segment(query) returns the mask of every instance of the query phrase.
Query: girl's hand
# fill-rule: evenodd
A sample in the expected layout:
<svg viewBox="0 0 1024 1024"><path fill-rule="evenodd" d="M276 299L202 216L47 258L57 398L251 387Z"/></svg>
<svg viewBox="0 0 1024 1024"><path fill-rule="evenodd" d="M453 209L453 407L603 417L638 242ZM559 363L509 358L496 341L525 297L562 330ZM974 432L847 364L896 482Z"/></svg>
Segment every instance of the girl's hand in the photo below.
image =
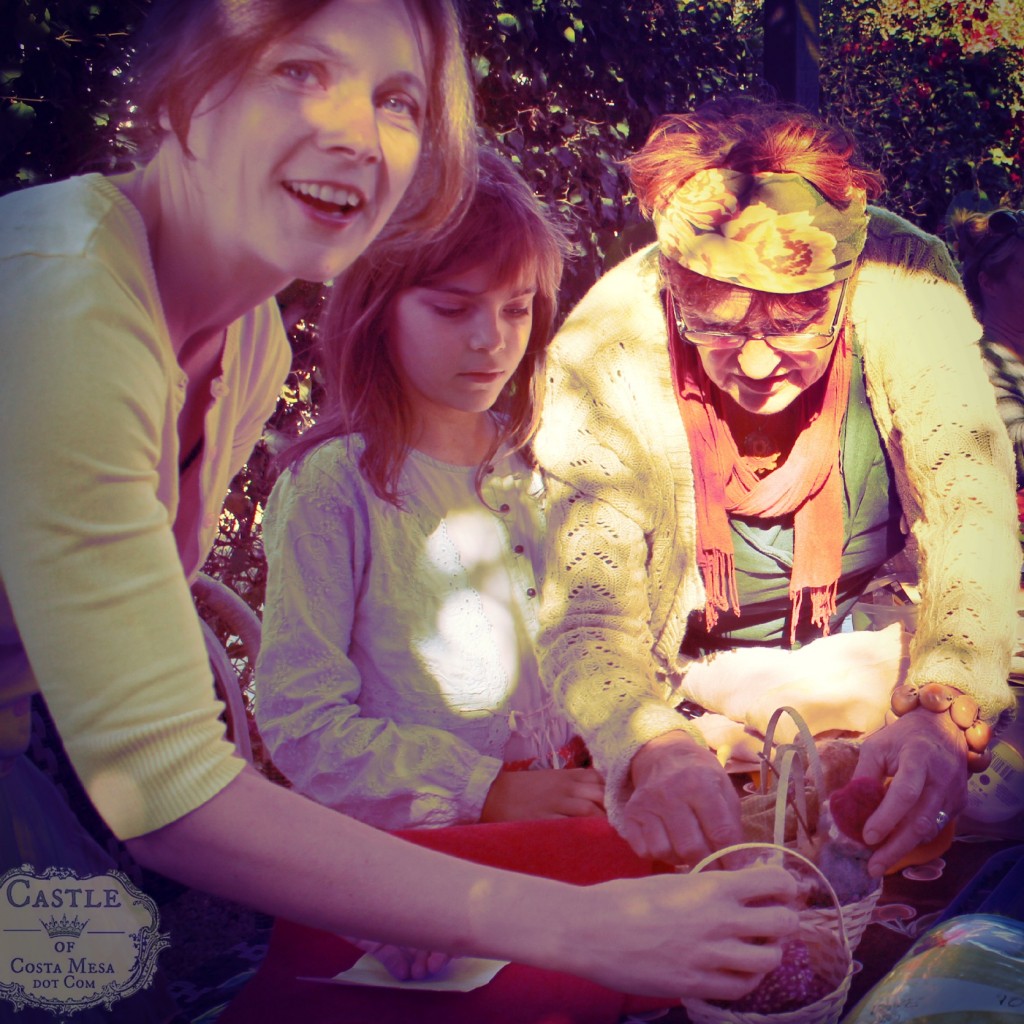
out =
<svg viewBox="0 0 1024 1024"><path fill-rule="evenodd" d="M604 783L599 773L593 768L566 769L535 769L519 771L501 771L492 784L481 813L481 822L546 819L562 817L604 816Z"/></svg>
<svg viewBox="0 0 1024 1024"><path fill-rule="evenodd" d="M877 846L867 864L872 877L879 877L912 850L935 837L941 829L938 812L944 812L947 820L955 818L966 806L968 773L966 743L963 732L947 714L936 714L924 708L909 712L864 740L854 774L868 776L881 781L892 775L892 780L880 805L868 819L862 832L868 846Z"/></svg>
<svg viewBox="0 0 1024 1024"><path fill-rule="evenodd" d="M416 949L373 941L348 937L347 941L377 958L397 980L423 980L441 971L454 958L447 954Z"/></svg>
<svg viewBox="0 0 1024 1024"><path fill-rule="evenodd" d="M643 879L611 882L584 889L589 906L577 921L583 933L573 938L589 968L581 972L599 983L624 991L675 998L691 996L707 999L736 1000L754 989L763 976L781 963L783 942L798 929L798 915L791 906L797 895L797 883L789 872L778 866L760 865L744 869L658 875Z"/></svg>

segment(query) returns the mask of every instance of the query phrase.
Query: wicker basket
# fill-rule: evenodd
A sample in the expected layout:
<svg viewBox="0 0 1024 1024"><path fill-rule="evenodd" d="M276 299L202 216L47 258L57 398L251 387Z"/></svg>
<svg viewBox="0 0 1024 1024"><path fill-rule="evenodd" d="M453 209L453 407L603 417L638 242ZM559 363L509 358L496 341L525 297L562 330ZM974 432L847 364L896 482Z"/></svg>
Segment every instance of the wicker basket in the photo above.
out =
<svg viewBox="0 0 1024 1024"><path fill-rule="evenodd" d="M881 880L875 890L858 901L841 905L837 911L835 907L818 907L805 909L800 916L809 920L818 919L825 926L834 930L838 929L837 918L841 919L851 951L856 950L868 925L871 921L874 909L882 892Z"/></svg>
<svg viewBox="0 0 1024 1024"><path fill-rule="evenodd" d="M809 770L811 786L817 795L817 807L823 807L827 799L824 775L816 745L802 716L794 708L784 707L776 710L769 722L761 757L761 795L769 792L770 776L775 775L778 780L775 796L772 843L792 848L809 857L813 851L812 837L803 826L808 820L807 787L805 783L805 764ZM851 951L856 950L869 923L882 891L882 883L880 879L875 889L858 901L840 905L806 909L803 913L805 917L835 930L840 916ZM772 755L775 727L785 713L792 719L798 730L798 743L776 747L774 761ZM795 803L797 828L795 841L786 842L786 804L791 800ZM789 786L791 777L796 786Z"/></svg>
<svg viewBox="0 0 1024 1024"><path fill-rule="evenodd" d="M699 872L718 858L743 850L773 850L797 859L816 873L833 900L836 916L827 926L820 919L805 912L801 914L799 936L809 947L815 971L833 987L828 995L799 1009L771 1015L733 1010L696 999L682 1000L691 1024L837 1024L847 999L853 973L853 960L837 898L829 882L812 861L788 847L766 843L744 843L725 848L705 858L692 871Z"/></svg>

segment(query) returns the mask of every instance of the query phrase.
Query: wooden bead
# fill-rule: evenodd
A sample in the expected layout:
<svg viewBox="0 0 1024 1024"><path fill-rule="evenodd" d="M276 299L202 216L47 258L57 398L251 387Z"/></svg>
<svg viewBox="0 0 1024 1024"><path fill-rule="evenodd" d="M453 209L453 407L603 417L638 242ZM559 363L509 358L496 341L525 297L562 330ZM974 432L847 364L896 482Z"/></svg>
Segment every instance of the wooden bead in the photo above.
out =
<svg viewBox="0 0 1024 1024"><path fill-rule="evenodd" d="M971 751L978 753L983 753L988 745L991 735L991 727L985 722L979 719L964 731L967 744Z"/></svg>
<svg viewBox="0 0 1024 1024"><path fill-rule="evenodd" d="M985 771L989 766L992 760L992 751L987 749L980 752L972 750L968 750L967 757L968 770L972 773L979 773Z"/></svg>
<svg viewBox="0 0 1024 1024"><path fill-rule="evenodd" d="M902 684L894 689L891 699L891 709L898 716L904 715L918 706L919 700L917 688L909 684Z"/></svg>
<svg viewBox="0 0 1024 1024"><path fill-rule="evenodd" d="M922 706L928 710L939 714L949 709L958 694L952 688L940 683L928 683L919 690L919 700Z"/></svg>
<svg viewBox="0 0 1024 1024"><path fill-rule="evenodd" d="M962 729L967 729L977 721L979 713L979 708L977 702L969 696L963 694L955 698L950 708L950 714L955 723Z"/></svg>

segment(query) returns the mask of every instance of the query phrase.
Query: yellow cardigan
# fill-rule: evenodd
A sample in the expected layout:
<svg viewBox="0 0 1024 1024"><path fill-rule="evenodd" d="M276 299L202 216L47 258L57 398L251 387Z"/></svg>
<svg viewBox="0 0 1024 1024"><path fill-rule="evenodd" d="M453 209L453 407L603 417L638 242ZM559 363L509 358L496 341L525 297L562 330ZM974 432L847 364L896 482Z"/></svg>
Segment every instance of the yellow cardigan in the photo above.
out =
<svg viewBox="0 0 1024 1024"><path fill-rule="evenodd" d="M179 507L177 419L187 384L168 338L141 217L125 196L102 175L88 175L11 194L0 200L0 407L4 412L4 442L0 449L0 763L27 746L27 698L39 684L76 771L96 807L119 838L130 838L165 825L212 798L243 768L224 737L206 652L187 582L210 549L229 482L258 440L289 366L289 350L275 301L269 301L228 328L220 376L213 384L199 473L202 507ZM187 552L184 567L171 529L177 516Z"/></svg>

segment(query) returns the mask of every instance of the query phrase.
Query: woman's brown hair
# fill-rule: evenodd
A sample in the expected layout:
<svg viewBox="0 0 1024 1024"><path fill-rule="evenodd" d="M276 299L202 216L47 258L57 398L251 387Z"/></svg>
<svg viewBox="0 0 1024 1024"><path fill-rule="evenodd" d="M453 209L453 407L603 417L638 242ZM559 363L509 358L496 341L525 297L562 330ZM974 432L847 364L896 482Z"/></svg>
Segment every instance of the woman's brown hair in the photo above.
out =
<svg viewBox="0 0 1024 1024"><path fill-rule="evenodd" d="M202 98L218 85L240 81L270 44L292 31L334 0L158 0L144 22L138 41L140 56L134 91L143 138L143 151L153 148L168 131L173 132L186 152L190 122ZM474 99L454 0L403 0L422 35L421 45L429 54L428 100L423 145L415 177L380 238L401 241L435 229L459 209L471 192L475 152Z"/></svg>
<svg viewBox="0 0 1024 1024"><path fill-rule="evenodd" d="M643 148L626 162L635 193L645 214L649 214L698 171L713 168L726 168L748 173L772 172L800 174L836 206L849 201L857 190L863 190L869 198L877 198L882 192L882 177L861 163L853 137L843 129L828 125L799 107L738 96L709 101L690 114L667 115L656 124Z"/></svg>
<svg viewBox="0 0 1024 1024"><path fill-rule="evenodd" d="M984 310L984 292L980 280L982 272L994 283L1003 282L1013 262L1021 257L1020 243L1024 238L1024 213L1007 210L984 212L957 210L950 221L956 239L955 250L961 265L961 275L965 291L979 317ZM990 221L996 216L996 230Z"/></svg>

